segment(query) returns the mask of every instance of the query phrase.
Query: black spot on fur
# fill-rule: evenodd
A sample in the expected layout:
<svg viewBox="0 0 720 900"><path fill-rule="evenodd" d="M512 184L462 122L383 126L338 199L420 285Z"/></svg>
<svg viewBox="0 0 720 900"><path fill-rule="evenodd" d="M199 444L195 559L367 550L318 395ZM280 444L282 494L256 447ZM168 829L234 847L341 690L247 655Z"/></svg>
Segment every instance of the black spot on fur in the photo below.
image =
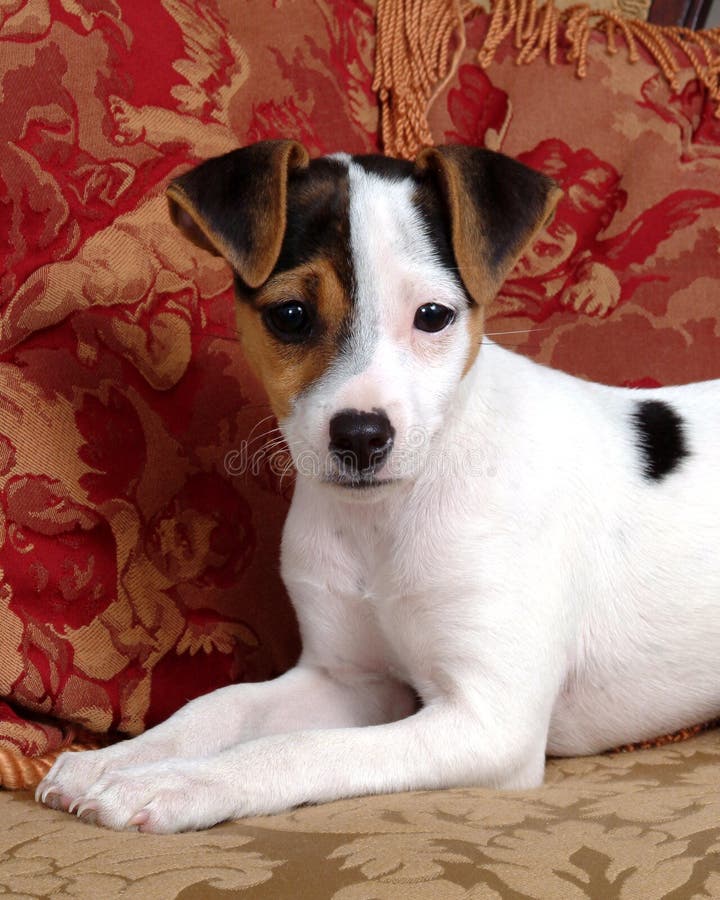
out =
<svg viewBox="0 0 720 900"><path fill-rule="evenodd" d="M676 469L682 460L689 455L685 437L683 420L668 403L656 400L638 401L632 415L633 423L638 436L639 447L643 456L645 477L657 482Z"/></svg>

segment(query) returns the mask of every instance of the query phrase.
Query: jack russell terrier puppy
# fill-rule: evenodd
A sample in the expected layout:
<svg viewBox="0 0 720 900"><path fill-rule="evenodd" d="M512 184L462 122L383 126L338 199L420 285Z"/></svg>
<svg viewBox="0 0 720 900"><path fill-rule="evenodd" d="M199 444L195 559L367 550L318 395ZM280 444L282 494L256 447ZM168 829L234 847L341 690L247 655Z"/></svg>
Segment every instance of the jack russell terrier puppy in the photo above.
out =
<svg viewBox="0 0 720 900"><path fill-rule="evenodd" d="M205 162L169 185L170 216L190 240L228 260L236 275L238 321L246 357L264 385L299 473L282 543L282 574L298 616L303 648L297 667L273 681L229 686L192 701L164 723L131 740L97 751L62 754L36 791L40 801L116 829L167 832L205 828L221 821L362 794L475 785L506 789L533 788L543 781L545 756L590 754L710 719L720 713L720 381L642 391L596 385L541 366L483 339L483 313L515 263L550 218L561 192L550 179L494 152L457 145L423 150L414 163L375 156L334 155L312 160L298 142L269 140Z"/></svg>

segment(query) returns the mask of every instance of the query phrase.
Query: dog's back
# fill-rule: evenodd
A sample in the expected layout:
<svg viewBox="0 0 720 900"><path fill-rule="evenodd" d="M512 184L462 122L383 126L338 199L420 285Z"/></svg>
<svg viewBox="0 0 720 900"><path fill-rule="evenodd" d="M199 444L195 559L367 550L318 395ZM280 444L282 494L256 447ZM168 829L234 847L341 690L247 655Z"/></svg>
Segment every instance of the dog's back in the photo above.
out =
<svg viewBox="0 0 720 900"><path fill-rule="evenodd" d="M561 755L593 752L643 736L650 737L717 716L720 712L720 677L717 664L720 634L720 381L637 391L595 385L561 375L493 348L487 365L502 368L517 386L520 373L532 371L514 420L503 427L515 432L508 440L517 470L541 487L544 525L534 524L544 532L547 578L555 578L560 570L570 619L571 651L567 672L551 718L547 751ZM528 501L518 555L540 507ZM521 480L517 492L531 498L537 487Z"/></svg>

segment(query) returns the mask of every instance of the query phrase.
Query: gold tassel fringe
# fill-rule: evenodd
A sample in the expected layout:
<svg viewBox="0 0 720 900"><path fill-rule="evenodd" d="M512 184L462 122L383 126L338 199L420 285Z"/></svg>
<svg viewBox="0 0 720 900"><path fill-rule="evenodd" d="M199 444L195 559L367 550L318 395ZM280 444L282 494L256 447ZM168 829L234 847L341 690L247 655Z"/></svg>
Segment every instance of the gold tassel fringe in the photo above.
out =
<svg viewBox="0 0 720 900"><path fill-rule="evenodd" d="M528 64L542 54L553 65L561 61L559 50L562 41L565 62L574 63L577 77L584 78L588 71L588 47L592 31L605 33L607 52L612 55L618 52L618 36L624 41L630 62L639 61L639 46L644 47L664 75L673 91L680 90L678 51L684 56L716 105L715 115L720 119L720 29L696 31L680 27L655 25L642 20L625 18L617 12L579 5L560 11L550 0L540 7L535 0L495 0L487 33L477 58L483 69L490 65L503 41L511 35L517 64ZM427 116L432 102L453 76L465 45L465 19L480 11L474 3L457 0L378 0L376 66L373 88L378 94L381 113L381 134L386 154L412 159L422 147L433 143Z"/></svg>
<svg viewBox="0 0 720 900"><path fill-rule="evenodd" d="M378 95L381 113L381 132L386 152L394 156L413 157L417 148L433 143L426 116L433 100L455 73L458 61L464 49L464 19L469 10L469 3L462 6L458 0L378 0L376 23L376 53L373 89Z"/></svg>

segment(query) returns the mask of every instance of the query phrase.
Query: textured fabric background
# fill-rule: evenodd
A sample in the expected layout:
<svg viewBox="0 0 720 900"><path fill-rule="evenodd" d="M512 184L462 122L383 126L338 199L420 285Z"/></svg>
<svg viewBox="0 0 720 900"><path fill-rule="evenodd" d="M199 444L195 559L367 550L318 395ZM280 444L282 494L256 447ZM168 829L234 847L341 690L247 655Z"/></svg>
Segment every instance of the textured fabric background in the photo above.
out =
<svg viewBox="0 0 720 900"><path fill-rule="evenodd" d="M170 224L163 192L170 177L205 158L264 137L287 136L302 140L312 153L375 150L376 109L371 87L373 9L365 2L183 2L20 2L0 4L0 386L0 746L39 755L76 735L61 722L133 734L164 718L192 697L231 681L271 678L291 665L299 649L295 623L277 574L279 537L292 484L262 451L273 423L261 391L248 374L236 344L230 271L224 263L192 247ZM241 472L243 448L253 464Z"/></svg>
<svg viewBox="0 0 720 900"><path fill-rule="evenodd" d="M377 109L372 91L373 13L372 2L232 2L94 3L14 1L0 6L0 238L4 249L0 301L0 747L36 756L79 737L70 722L96 732L135 733L167 716L189 698L231 681L272 677L291 664L299 649L294 621L277 574L278 540L292 485L264 451L273 421L238 352L229 268L186 243L170 225L162 193L168 178L199 160L260 138L283 135L303 140L312 153L376 149ZM720 125L699 82L681 68L681 92L673 97L651 60L632 65L592 44L590 77L579 82L568 65L515 67L503 49L487 74L474 63L488 18L477 14L468 25L467 47L456 77L430 111L435 138L500 148L553 175L567 191L553 224L508 280L488 325L502 343L570 372L612 383L651 385L720 376L720 340L715 286L720 274Z"/></svg>
<svg viewBox="0 0 720 900"><path fill-rule="evenodd" d="M227 452L262 448L269 414L237 351L228 270L177 237L168 220L161 191L168 178L202 158L259 138L282 134L304 140L312 152L374 149L377 111L372 93L372 4L342 0L180 2L0 0L0 553L0 746L40 754L77 734L67 723L134 733L168 714L190 697L235 679L265 678L288 666L298 649L293 619L277 576L277 545L290 489L261 453L256 471L233 476L225 469ZM512 795L473 789L362 798L224 826L199 834L164 836L110 833L34 804L27 794L0 792L0 890L15 897L248 898L487 900L491 898L616 898L624 900L720 896L720 738L713 731L684 743L640 753L550 761L544 788ZM516 68L502 51L487 74L473 63L485 24L475 19L459 74L431 111L435 138L472 141L515 153L559 178L568 192L551 229L508 282L489 322L497 340L561 368L612 383L652 384L720 376L717 286L720 263L720 132L699 83L681 70L682 92L671 97L652 63L632 65L591 46L591 75L578 83L570 66Z"/></svg>
<svg viewBox="0 0 720 900"><path fill-rule="evenodd" d="M635 65L606 53L602 36L596 35L590 46L587 79L577 79L568 65L551 66L541 59L528 66L515 66L509 39L501 48L492 66L485 72L474 61L488 25L486 15L468 20L466 46L456 76L430 109L429 119L435 142L454 141L483 144L516 157L556 178L566 192L551 226L506 283L494 307L489 330L518 332L498 339L545 363L600 382L644 386L720 378L720 122L706 93L688 66L679 68L679 93L673 94L654 63L645 54Z"/></svg>
<svg viewBox="0 0 720 900"><path fill-rule="evenodd" d="M206 832L163 836L105 831L62 813L38 808L27 794L0 792L0 890L11 896L95 898L121 896L130 900L330 900L685 900L720 897L720 740L715 732L673 746L636 753L549 761L545 786L531 791L511 792L471 789L405 793L349 800L221 825Z"/></svg>

